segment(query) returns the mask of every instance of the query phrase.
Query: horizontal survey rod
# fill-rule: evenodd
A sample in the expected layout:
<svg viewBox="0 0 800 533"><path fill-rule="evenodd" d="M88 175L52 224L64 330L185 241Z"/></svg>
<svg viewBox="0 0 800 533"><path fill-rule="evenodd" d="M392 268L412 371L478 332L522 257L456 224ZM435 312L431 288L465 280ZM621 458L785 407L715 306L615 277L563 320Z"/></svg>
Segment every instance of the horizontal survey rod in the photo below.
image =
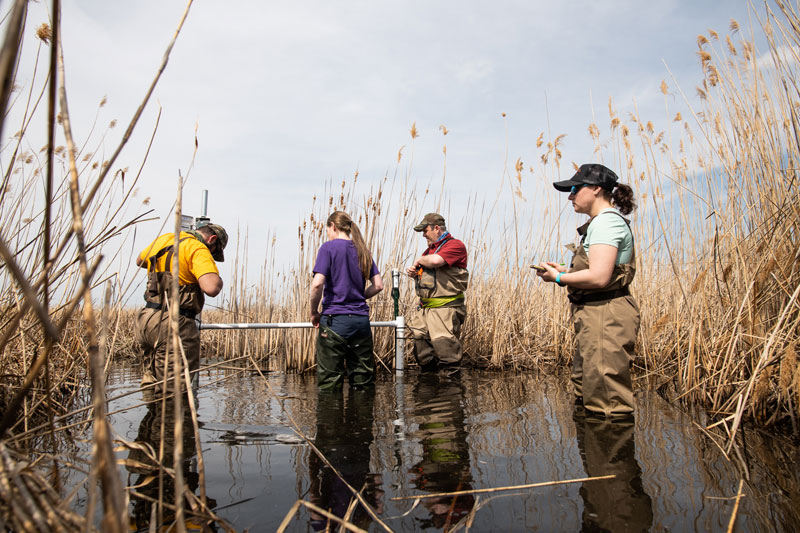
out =
<svg viewBox="0 0 800 533"><path fill-rule="evenodd" d="M258 329L281 329L304 328L313 328L312 322L297 322L293 323L200 323L199 329L204 330L235 330ZM370 322L370 327L397 327L398 323L395 319L395 321L378 321Z"/></svg>

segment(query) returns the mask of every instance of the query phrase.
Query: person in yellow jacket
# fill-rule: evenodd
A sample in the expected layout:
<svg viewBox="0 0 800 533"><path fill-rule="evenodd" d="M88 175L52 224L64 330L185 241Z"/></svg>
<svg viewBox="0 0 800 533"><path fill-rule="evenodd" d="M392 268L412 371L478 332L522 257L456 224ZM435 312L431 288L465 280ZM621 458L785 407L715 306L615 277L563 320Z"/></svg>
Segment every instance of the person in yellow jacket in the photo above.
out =
<svg viewBox="0 0 800 533"><path fill-rule="evenodd" d="M451 376L459 373L463 352L460 336L462 326L466 318L467 311L464 292L467 288L469 276L467 269L467 251L463 242L453 237L448 231L443 217L437 213L427 213L414 230L421 233L428 245L421 255L415 259L411 267L407 268L407 273L415 282L416 293L419 298L419 309L409 318L408 325L414 339L414 355L423 372L438 370L443 375Z"/></svg>
<svg viewBox="0 0 800 533"><path fill-rule="evenodd" d="M631 416L635 410L630 367L640 322L639 307L629 288L635 274L635 255L633 235L626 217L636 207L631 186L619 183L615 172L600 164L583 164L571 179L554 183L556 190L568 193L575 212L588 215L590 219L577 230L580 237L579 245L567 245L574 255L570 269L553 262L540 263L544 270L536 272L543 280L567 287L576 339L571 378L577 400L590 413L610 418Z"/></svg>
<svg viewBox="0 0 800 533"><path fill-rule="evenodd" d="M205 296L215 297L221 290L223 286L216 263L224 261L224 250L228 240L227 232L221 225L208 224L195 230L180 233L178 246L179 282L179 333L190 372L199 369L200 349L200 334L194 319L202 311ZM174 232L159 236L136 257L136 265L148 270L147 284L144 296L146 306L137 313L135 332L135 341L143 358L145 367L143 384L154 381L159 382L171 374L165 374L165 359L170 341L168 302L172 289L174 245Z"/></svg>

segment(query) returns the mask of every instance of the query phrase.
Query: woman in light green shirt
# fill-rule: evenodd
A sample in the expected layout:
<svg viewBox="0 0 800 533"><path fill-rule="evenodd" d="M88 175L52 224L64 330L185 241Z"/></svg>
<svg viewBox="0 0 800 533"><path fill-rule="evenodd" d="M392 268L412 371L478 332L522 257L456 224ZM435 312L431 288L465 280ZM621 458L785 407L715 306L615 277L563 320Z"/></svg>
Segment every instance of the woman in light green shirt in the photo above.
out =
<svg viewBox="0 0 800 533"><path fill-rule="evenodd" d="M540 264L543 270L536 273L544 280L567 287L576 335L576 347L573 357L572 381L575 388L576 402L584 406L587 413L610 418L631 417L634 409L630 366L640 321L638 305L628 289L635 274L635 253L633 237L628 220L623 217L636 208L632 189L628 185L620 184L614 172L601 164L584 164L571 179L554 183L556 190L570 193L568 198L576 212L588 215L590 220L579 228L580 244L571 248L575 255L569 268L550 262Z"/></svg>

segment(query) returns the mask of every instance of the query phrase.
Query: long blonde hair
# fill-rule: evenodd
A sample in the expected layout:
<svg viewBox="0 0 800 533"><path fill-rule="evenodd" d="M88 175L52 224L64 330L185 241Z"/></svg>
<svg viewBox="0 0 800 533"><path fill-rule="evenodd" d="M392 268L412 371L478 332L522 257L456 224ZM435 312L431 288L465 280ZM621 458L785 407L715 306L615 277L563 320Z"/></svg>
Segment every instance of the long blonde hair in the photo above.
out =
<svg viewBox="0 0 800 533"><path fill-rule="evenodd" d="M335 211L328 217L326 225L333 224L337 230L344 233L350 237L356 249L360 269L364 280L369 279L372 263L372 256L357 225L353 221L348 214L341 211Z"/></svg>

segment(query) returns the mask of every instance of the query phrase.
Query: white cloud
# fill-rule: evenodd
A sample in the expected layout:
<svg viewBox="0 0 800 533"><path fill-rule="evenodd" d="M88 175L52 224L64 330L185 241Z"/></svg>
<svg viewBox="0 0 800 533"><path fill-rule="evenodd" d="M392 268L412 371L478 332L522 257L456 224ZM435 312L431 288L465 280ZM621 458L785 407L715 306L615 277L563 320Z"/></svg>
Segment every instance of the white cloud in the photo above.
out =
<svg viewBox="0 0 800 533"><path fill-rule="evenodd" d="M796 46L779 45L776 49L774 53L766 52L760 55L756 60L756 67L762 69L774 69L776 59L784 65L787 66L792 67L800 63L800 48Z"/></svg>

